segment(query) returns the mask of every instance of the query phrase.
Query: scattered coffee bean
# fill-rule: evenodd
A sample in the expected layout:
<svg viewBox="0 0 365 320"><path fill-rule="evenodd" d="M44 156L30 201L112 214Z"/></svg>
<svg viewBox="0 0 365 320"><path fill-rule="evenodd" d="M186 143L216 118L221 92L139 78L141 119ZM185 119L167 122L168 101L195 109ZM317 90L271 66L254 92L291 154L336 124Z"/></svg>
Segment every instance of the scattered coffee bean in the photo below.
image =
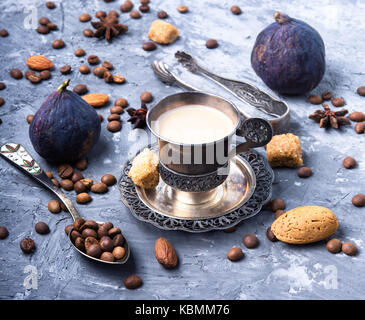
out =
<svg viewBox="0 0 365 320"><path fill-rule="evenodd" d="M50 1L46 2L46 7L49 9L54 9L56 6L54 2Z"/></svg>
<svg viewBox="0 0 365 320"><path fill-rule="evenodd" d="M109 69L107 70L112 70L114 67L112 63L108 61L103 61L102 63L102 67Z"/></svg>
<svg viewBox="0 0 365 320"><path fill-rule="evenodd" d="M278 241L278 240L274 234L271 230L271 227L269 227L266 232L266 235L268 239L272 242L274 242Z"/></svg>
<svg viewBox="0 0 365 320"><path fill-rule="evenodd" d="M117 106L123 107L123 108L128 106L128 102L127 99L123 98L119 98L115 100L114 105Z"/></svg>
<svg viewBox="0 0 365 320"><path fill-rule="evenodd" d="M143 92L140 97L141 101L147 103L148 103L152 102L153 98L152 94L150 92L146 91L147 92Z"/></svg>
<svg viewBox="0 0 365 320"><path fill-rule="evenodd" d="M103 252L100 257L101 260L110 262L114 262L115 259L114 258L113 254L110 252Z"/></svg>
<svg viewBox="0 0 365 320"><path fill-rule="evenodd" d="M66 235L70 235L69 234L71 231L73 227L72 223L71 225L67 225L64 230L66 234Z"/></svg>
<svg viewBox="0 0 365 320"><path fill-rule="evenodd" d="M43 80L47 80L51 78L51 72L48 70L44 70L40 72L40 78Z"/></svg>
<svg viewBox="0 0 365 320"><path fill-rule="evenodd" d="M48 26L41 25L36 28L38 29L36 29L38 33L43 34L47 34L51 31L50 30Z"/></svg>
<svg viewBox="0 0 365 320"><path fill-rule="evenodd" d="M103 76L105 82L108 83L113 83L114 81L114 77L110 71L106 71L104 74L104 78Z"/></svg>
<svg viewBox="0 0 365 320"><path fill-rule="evenodd" d="M189 12L188 11L188 7L183 5L181 6L180 6L177 8L178 12L183 13Z"/></svg>
<svg viewBox="0 0 365 320"><path fill-rule="evenodd" d="M135 275L131 275L124 279L124 286L128 289L135 289L141 286L142 284L142 280L139 276Z"/></svg>
<svg viewBox="0 0 365 320"><path fill-rule="evenodd" d="M6 87L5 83L4 82L0 82L0 90L4 90Z"/></svg>
<svg viewBox="0 0 365 320"><path fill-rule="evenodd" d="M107 186L111 186L115 184L117 181L116 177L114 175L110 174L106 174L101 178L101 182L107 185Z"/></svg>
<svg viewBox="0 0 365 320"><path fill-rule="evenodd" d="M168 15L166 11L162 10L160 10L159 12L158 10L157 17L160 19L164 19L168 18Z"/></svg>
<svg viewBox="0 0 365 320"><path fill-rule="evenodd" d="M107 129L112 132L116 132L121 130L121 122L119 121L110 121L107 126Z"/></svg>
<svg viewBox="0 0 365 320"><path fill-rule="evenodd" d="M124 248L120 246L116 246L112 251L112 254L116 260L118 260L122 259L125 255L125 250Z"/></svg>
<svg viewBox="0 0 365 320"><path fill-rule="evenodd" d="M91 187L91 191L94 193L105 193L109 190L108 189L107 185L101 182L100 182L93 184Z"/></svg>
<svg viewBox="0 0 365 320"><path fill-rule="evenodd" d="M74 222L73 226L74 230L79 231L84 223L85 223L85 220L82 218L77 218Z"/></svg>
<svg viewBox="0 0 365 320"><path fill-rule="evenodd" d="M129 15L130 15L131 18L135 19L139 19L141 18L141 14L137 11L131 11Z"/></svg>
<svg viewBox="0 0 365 320"><path fill-rule="evenodd" d="M128 12L132 10L133 6L133 5L132 1L128 0L126 0L120 7L120 11L123 12Z"/></svg>
<svg viewBox="0 0 365 320"><path fill-rule="evenodd" d="M103 78L104 77L104 73L108 70L106 68L99 66L95 67L93 69L94 76L95 75L100 78Z"/></svg>
<svg viewBox="0 0 365 320"><path fill-rule="evenodd" d="M120 115L116 113L113 113L109 115L107 119L109 121L119 121L121 120Z"/></svg>
<svg viewBox="0 0 365 320"><path fill-rule="evenodd" d="M89 55L87 61L88 59L88 63L92 65L98 64L100 61L98 57L99 56L93 55Z"/></svg>
<svg viewBox="0 0 365 320"><path fill-rule="evenodd" d="M230 249L227 254L227 258L232 261L238 261L242 259L244 255L242 249L237 247L233 247L235 248Z"/></svg>
<svg viewBox="0 0 365 320"><path fill-rule="evenodd" d="M83 65L79 67L79 69L80 73L84 74L88 74L90 73L90 69L87 65Z"/></svg>
<svg viewBox="0 0 365 320"><path fill-rule="evenodd" d="M313 94L308 97L308 101L309 103L317 105L323 103L323 101L322 97L318 95Z"/></svg>
<svg viewBox="0 0 365 320"><path fill-rule="evenodd" d="M329 91L326 91L321 94L323 95L321 95L323 100L331 100L333 96L333 93Z"/></svg>
<svg viewBox="0 0 365 320"><path fill-rule="evenodd" d="M117 114L119 115L123 113L124 111L122 107L118 106L115 106L111 108L110 111L111 114Z"/></svg>
<svg viewBox="0 0 365 320"><path fill-rule="evenodd" d="M29 76L34 75L35 75L35 72L32 70L27 70L24 74L25 78L28 79L29 79Z"/></svg>
<svg viewBox="0 0 365 320"><path fill-rule="evenodd" d="M352 198L352 201L353 205L357 207L361 207L365 206L365 194L362 194L360 193L356 195Z"/></svg>
<svg viewBox="0 0 365 320"><path fill-rule="evenodd" d="M275 220L285 213L283 210L277 210L274 215L274 218Z"/></svg>
<svg viewBox="0 0 365 320"><path fill-rule="evenodd" d="M62 164L58 167L57 171L60 178L63 179L71 178L73 174L73 167L68 164Z"/></svg>
<svg viewBox="0 0 365 320"><path fill-rule="evenodd" d="M90 256L95 258L99 258L101 256L102 252L102 251L99 245L97 244L92 244L87 250L87 254Z"/></svg>
<svg viewBox="0 0 365 320"><path fill-rule="evenodd" d="M357 93L361 96L365 96L365 86L359 86L361 87L357 88Z"/></svg>
<svg viewBox="0 0 365 320"><path fill-rule="evenodd" d="M89 237L91 237L96 238L97 236L97 232L93 229L87 228L83 230L82 231L82 237L85 239Z"/></svg>
<svg viewBox="0 0 365 320"><path fill-rule="evenodd" d="M105 251L112 252L114 247L111 238L107 236L103 236L105 237L102 237L99 243L102 250Z"/></svg>
<svg viewBox="0 0 365 320"><path fill-rule="evenodd" d="M76 198L76 202L80 204L84 204L88 203L92 200L91 196L87 193L86 192L82 192L78 194L77 194Z"/></svg>
<svg viewBox="0 0 365 320"><path fill-rule="evenodd" d="M74 54L76 55L74 56L80 57L85 56L86 53L84 49L80 48L76 50L75 50Z"/></svg>
<svg viewBox="0 0 365 320"><path fill-rule="evenodd" d="M253 234L249 233L244 236L242 240L243 244L248 248L255 248L259 245L259 241L257 237Z"/></svg>
<svg viewBox="0 0 365 320"><path fill-rule="evenodd" d="M150 7L147 5L141 5L140 4L139 9L142 13L146 13L150 11Z"/></svg>
<svg viewBox="0 0 365 320"><path fill-rule="evenodd" d="M7 229L5 226L0 226L0 238L1 240L7 238L9 234L8 230Z"/></svg>
<svg viewBox="0 0 365 320"><path fill-rule="evenodd" d="M352 157L346 157L343 161L343 166L348 169L351 169L355 167L357 163L355 159Z"/></svg>
<svg viewBox="0 0 365 320"><path fill-rule="evenodd" d="M143 43L142 48L143 50L148 51L152 51L156 49L158 47L155 45L156 44L150 41Z"/></svg>
<svg viewBox="0 0 365 320"><path fill-rule="evenodd" d="M55 186L60 187L59 181L56 179L54 178L50 180L52 181L52 182Z"/></svg>
<svg viewBox="0 0 365 320"><path fill-rule="evenodd" d="M22 78L23 78L23 74L22 73L19 69L15 68L13 69L11 69L10 72L11 77L18 80Z"/></svg>
<svg viewBox="0 0 365 320"><path fill-rule="evenodd" d="M41 17L39 20L39 24L44 25L46 25L50 23L51 21L46 17Z"/></svg>
<svg viewBox="0 0 365 320"><path fill-rule="evenodd" d="M125 241L124 236L120 233L116 235L115 235L113 239L113 243L114 247L123 246L123 245ZM109 228L108 232L110 230Z"/></svg>
<svg viewBox="0 0 365 320"><path fill-rule="evenodd" d="M272 212L276 212L278 210L284 210L285 208L285 204L284 200L283 200L279 198L276 198L271 201L271 208Z"/></svg>
<svg viewBox="0 0 365 320"><path fill-rule="evenodd" d="M54 177L52 172L48 171L45 172L48 178L51 179Z"/></svg>
<svg viewBox="0 0 365 320"><path fill-rule="evenodd" d="M330 240L329 240L326 245L327 250L331 253L337 253L341 251L342 244L340 240L335 238Z"/></svg>
<svg viewBox="0 0 365 320"><path fill-rule="evenodd" d="M92 37L94 36L94 32L90 29L87 29L83 30L83 35L86 37Z"/></svg>
<svg viewBox="0 0 365 320"><path fill-rule="evenodd" d="M75 183L82 179L84 179L84 175L83 177L82 173L78 172L74 172L71 178L72 182Z"/></svg>
<svg viewBox="0 0 365 320"><path fill-rule="evenodd" d="M76 85L73 89L73 92L77 93L78 95L82 95L88 92L88 89L86 85L82 84L80 84Z"/></svg>
<svg viewBox="0 0 365 320"><path fill-rule="evenodd" d="M34 117L34 115L30 114L31 115L27 115L26 120L29 125L32 121Z"/></svg>
<svg viewBox="0 0 365 320"><path fill-rule="evenodd" d="M55 49L61 49L65 47L65 42L61 39L56 39L58 40L54 40L52 43L52 47Z"/></svg>
<svg viewBox="0 0 365 320"><path fill-rule="evenodd" d="M70 74L71 72L71 66L69 65L65 65L60 68L60 72L65 75Z"/></svg>
<svg viewBox="0 0 365 320"><path fill-rule="evenodd" d="M35 228L36 232L40 234L48 234L50 231L49 227L46 223L42 222L38 222L37 224L36 222Z"/></svg>
<svg viewBox="0 0 365 320"><path fill-rule="evenodd" d="M149 4L150 1L148 0L140 0L140 2L142 5L146 5Z"/></svg>
<svg viewBox="0 0 365 320"><path fill-rule="evenodd" d="M125 77L122 76L118 74L116 74L112 76L113 82L117 84L121 84L125 82Z"/></svg>
<svg viewBox="0 0 365 320"><path fill-rule="evenodd" d="M349 119L355 122L361 122L365 121L365 114L362 112L353 112L349 114Z"/></svg>
<svg viewBox="0 0 365 320"><path fill-rule="evenodd" d="M42 81L41 77L35 74L32 74L28 76L28 79L31 83L36 84L40 83Z"/></svg>
<svg viewBox="0 0 365 320"><path fill-rule="evenodd" d="M81 22L87 22L91 20L92 18L90 14L86 13L82 14L79 16L80 23Z"/></svg>
<svg viewBox="0 0 365 320"><path fill-rule="evenodd" d="M9 34L7 30L6 29L2 29L1 31L0 29L0 36L3 37L7 37Z"/></svg>
<svg viewBox="0 0 365 320"><path fill-rule="evenodd" d="M75 167L77 170L81 170L81 171L86 169L88 164L86 159L85 160L84 158L79 160L75 163Z"/></svg>
<svg viewBox="0 0 365 320"><path fill-rule="evenodd" d="M312 170L308 167L302 167L297 170L297 175L301 178L307 178L311 176L312 174Z"/></svg>
<svg viewBox="0 0 365 320"><path fill-rule="evenodd" d="M4 98L0 97L0 107L4 105L5 103L5 102Z"/></svg>
<svg viewBox="0 0 365 320"><path fill-rule="evenodd" d="M48 23L47 26L49 29L50 30L57 30L58 28L58 26L56 24L52 23Z"/></svg>
<svg viewBox="0 0 365 320"><path fill-rule="evenodd" d="M67 191L69 191L73 190L73 185L74 185L72 181L69 179L64 179L62 180L61 180L60 184L63 189Z"/></svg>
<svg viewBox="0 0 365 320"><path fill-rule="evenodd" d="M334 106L337 107L341 107L345 105L345 100L343 98L339 97L335 98L334 97L331 101Z"/></svg>
<svg viewBox="0 0 365 320"><path fill-rule="evenodd" d="M82 182L88 190L89 189L90 189L93 184L93 179L87 178L88 179L83 179L79 181Z"/></svg>
<svg viewBox="0 0 365 320"><path fill-rule="evenodd" d="M30 238L23 238L20 243L20 247L23 252L23 253L28 254L32 253L34 251L35 247L35 241Z"/></svg>
<svg viewBox="0 0 365 320"><path fill-rule="evenodd" d="M365 123L363 122L359 122L361 123L357 123L354 127L355 132L359 134L361 134L365 132Z"/></svg>
<svg viewBox="0 0 365 320"><path fill-rule="evenodd" d="M213 49L218 47L218 43L217 40L213 39L210 39L206 41L206 47L209 49Z"/></svg>
<svg viewBox="0 0 365 320"><path fill-rule="evenodd" d="M99 10L101 11L97 11L95 15L97 18L104 18L108 15L107 14L105 11Z"/></svg>
<svg viewBox="0 0 365 320"><path fill-rule="evenodd" d="M58 200L50 200L48 204L48 210L52 213L56 213L54 214L61 212L61 209L60 204Z"/></svg>
<svg viewBox="0 0 365 320"><path fill-rule="evenodd" d="M233 5L230 9L232 13L236 15L240 15L242 12L239 6L235 5Z"/></svg>
<svg viewBox="0 0 365 320"><path fill-rule="evenodd" d="M356 255L358 251L357 247L352 243L348 242L346 242L342 244L342 252L343 252L347 255L352 256Z"/></svg>

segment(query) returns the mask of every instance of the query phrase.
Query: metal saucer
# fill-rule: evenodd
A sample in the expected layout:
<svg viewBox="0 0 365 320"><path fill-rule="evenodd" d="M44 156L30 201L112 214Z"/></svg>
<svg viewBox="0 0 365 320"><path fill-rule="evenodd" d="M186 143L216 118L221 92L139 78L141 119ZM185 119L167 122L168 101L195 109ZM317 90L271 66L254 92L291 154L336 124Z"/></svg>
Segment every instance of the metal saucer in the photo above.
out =
<svg viewBox="0 0 365 320"><path fill-rule="evenodd" d="M144 190L135 187L128 175L131 165L131 161L127 161L122 169L122 173L118 181L118 185L123 203L129 208L133 216L142 221L150 223L159 228L167 230L180 230L190 232L202 232L225 229L233 226L245 219L252 217L261 211L262 206L271 198L272 184L274 177L273 171L268 164L266 158L254 151L248 151L236 157L238 161L234 161L232 169L226 183L216 189L211 194L207 193L203 195L188 193L173 195L173 190L161 181L156 189ZM241 194L238 200L231 202L231 207L223 206L224 212L214 209L225 202L221 200L228 198L235 186ZM157 146L153 145L149 147L152 151L156 151ZM162 199L167 203L166 208L162 208ZM207 201L202 201L201 196L205 196ZM194 196L198 197L197 204ZM235 182L236 177L240 178Z"/></svg>

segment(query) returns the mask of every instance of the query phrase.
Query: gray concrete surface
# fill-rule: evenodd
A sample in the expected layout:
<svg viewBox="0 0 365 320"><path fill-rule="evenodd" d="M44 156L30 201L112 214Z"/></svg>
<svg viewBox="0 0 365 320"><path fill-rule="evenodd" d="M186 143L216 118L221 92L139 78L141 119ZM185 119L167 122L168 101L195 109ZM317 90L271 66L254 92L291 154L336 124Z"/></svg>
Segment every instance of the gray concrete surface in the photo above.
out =
<svg viewBox="0 0 365 320"><path fill-rule="evenodd" d="M273 189L274 196L284 198L288 209L304 205L323 205L333 210L341 223L337 236L342 240L356 243L360 252L356 257L327 253L324 242L306 246L292 246L281 243L270 243L265 236L266 229L273 221L272 213L264 212L245 222L233 233L213 232L202 234L162 231L134 219L121 201L116 185L106 195L95 195L92 203L86 206L76 205L83 216L92 219L110 220L121 227L131 244L132 257L126 266L110 267L91 262L76 253L68 243L63 228L72 221L68 213L52 214L47 210L47 202L54 197L45 190L4 161L0 159L0 225L6 225L10 233L9 238L0 241L0 299L362 299L365 293L364 264L364 208L355 208L351 203L352 195L365 191L364 135L356 135L352 127L325 131L306 117L318 107L307 104L304 97L285 97L292 109L291 132L299 135L303 147L305 164L313 169L313 176L305 180L298 179L295 169L275 169L276 179ZM173 57L175 50L183 49L193 54L207 67L222 75L247 81L266 89L250 67L250 53L258 32L273 21L273 11L281 10L294 17L305 20L320 32L326 45L327 70L324 79L314 93L330 90L345 98L349 111L364 111L364 99L356 94L356 88L364 84L363 55L365 51L364 29L365 1L280 1L184 1L191 11L183 16L175 9L182 1L151 0L151 11L138 20L131 20L127 14L121 14L120 21L128 25L130 31L109 44L102 40L84 38L82 30L90 27L89 23L81 24L77 17L86 11L94 15L97 10L118 9L122 1L106 3L100 0L57 1L57 9L48 10L42 1L24 1L2 0L0 4L0 28L7 28L11 36L0 39L0 80L6 83L7 89L0 92L7 102L0 109L0 144L10 141L22 143L36 158L44 169L55 172L55 168L36 155L29 140L26 115L35 113L44 100L67 76L62 76L58 69L65 64L71 64L73 71L70 76L73 85L86 83L91 92L107 93L112 101L119 97L126 97L133 107L139 106L139 94L149 89L157 100L180 89L167 87L156 80L148 65L155 59L162 59L178 69L182 77L198 87L229 97L226 93L208 81L189 74L178 66ZM85 176L98 179L105 173L119 174L121 165L126 161L128 154L146 142L144 131L132 131L124 113L122 132L113 134L106 130L106 122L102 123L101 141L89 155L89 167L85 172ZM170 15L168 21L179 27L181 36L177 42L168 46L159 46L155 52L145 52L140 48L158 9L165 9ZM127 83L123 85L109 85L92 75L80 75L76 68L87 60L73 56L74 50L81 47L87 51L113 63L117 72L126 76ZM9 69L16 67L26 71L25 60L31 54L43 54L56 64L51 79L39 85L33 85L24 79L18 81L9 77ZM177 269L168 271L162 268L154 258L154 241L161 236L168 238L175 246L181 263ZM241 237L248 232L255 233L260 239L260 246L254 250L245 249L245 258L236 264L226 260L226 253L233 246L242 246ZM27 29L33 4L36 9L34 19L47 15L60 29L47 35L40 35L33 29ZM131 292L123 287L123 278L134 273L139 274L145 283L140 289ZM27 236L34 238L37 244L37 251L31 255L23 255L19 248L20 239ZM26 266L34 266L37 271L38 289L26 290L24 280L29 273ZM36 234L33 227L38 220L48 222L52 232L45 236ZM343 157L354 156L360 164L353 171L342 168ZM207 38L216 38L221 45L215 50L207 50L204 45ZM66 47L60 50L53 50L50 43L57 38L65 39ZM238 3L243 10L243 15L235 16L230 13L229 6ZM106 117L108 113L108 106L98 110ZM251 109L239 103L242 108Z"/></svg>

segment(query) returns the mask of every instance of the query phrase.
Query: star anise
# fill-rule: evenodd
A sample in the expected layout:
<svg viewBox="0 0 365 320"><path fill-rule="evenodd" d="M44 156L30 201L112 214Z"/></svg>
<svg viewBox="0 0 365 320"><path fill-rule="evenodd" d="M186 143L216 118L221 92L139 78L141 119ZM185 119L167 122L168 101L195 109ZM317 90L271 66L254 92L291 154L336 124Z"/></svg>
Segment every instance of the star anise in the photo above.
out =
<svg viewBox="0 0 365 320"><path fill-rule="evenodd" d="M99 17L100 21L92 21L91 23L94 28L97 29L94 34L95 37L105 37L105 38L109 43L113 37L117 37L120 34L122 34L128 31L128 27L126 25L120 24L119 23L118 19L119 18L114 15L108 15L105 17Z"/></svg>
<svg viewBox="0 0 365 320"><path fill-rule="evenodd" d="M139 128L143 128L146 126L146 122L147 108L146 104L142 102L141 107L140 109L129 108L126 110L130 117L131 118L126 121L133 123L131 124L134 124L133 129Z"/></svg>
<svg viewBox="0 0 365 320"><path fill-rule="evenodd" d="M323 104L323 106L324 110L316 110L313 114L309 115L309 118L315 121L320 124L320 128L326 128L331 127L337 129L342 125L351 125L351 124L350 120L345 117L344 117L348 112L348 110L344 109L342 109L338 111L332 111L327 104Z"/></svg>

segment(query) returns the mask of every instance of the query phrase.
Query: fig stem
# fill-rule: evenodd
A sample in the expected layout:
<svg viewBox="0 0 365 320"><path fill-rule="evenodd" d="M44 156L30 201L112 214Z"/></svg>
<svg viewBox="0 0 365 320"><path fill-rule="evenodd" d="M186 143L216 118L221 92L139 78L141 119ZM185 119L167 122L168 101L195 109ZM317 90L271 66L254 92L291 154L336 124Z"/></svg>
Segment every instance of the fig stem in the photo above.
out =
<svg viewBox="0 0 365 320"><path fill-rule="evenodd" d="M60 94L61 93L65 90L66 90L66 89L70 82L70 79L68 79L62 83L58 88L57 90Z"/></svg>
<svg viewBox="0 0 365 320"><path fill-rule="evenodd" d="M274 17L275 21L281 24L283 24L288 22L292 19L289 16L284 13L278 11L274 13Z"/></svg>

